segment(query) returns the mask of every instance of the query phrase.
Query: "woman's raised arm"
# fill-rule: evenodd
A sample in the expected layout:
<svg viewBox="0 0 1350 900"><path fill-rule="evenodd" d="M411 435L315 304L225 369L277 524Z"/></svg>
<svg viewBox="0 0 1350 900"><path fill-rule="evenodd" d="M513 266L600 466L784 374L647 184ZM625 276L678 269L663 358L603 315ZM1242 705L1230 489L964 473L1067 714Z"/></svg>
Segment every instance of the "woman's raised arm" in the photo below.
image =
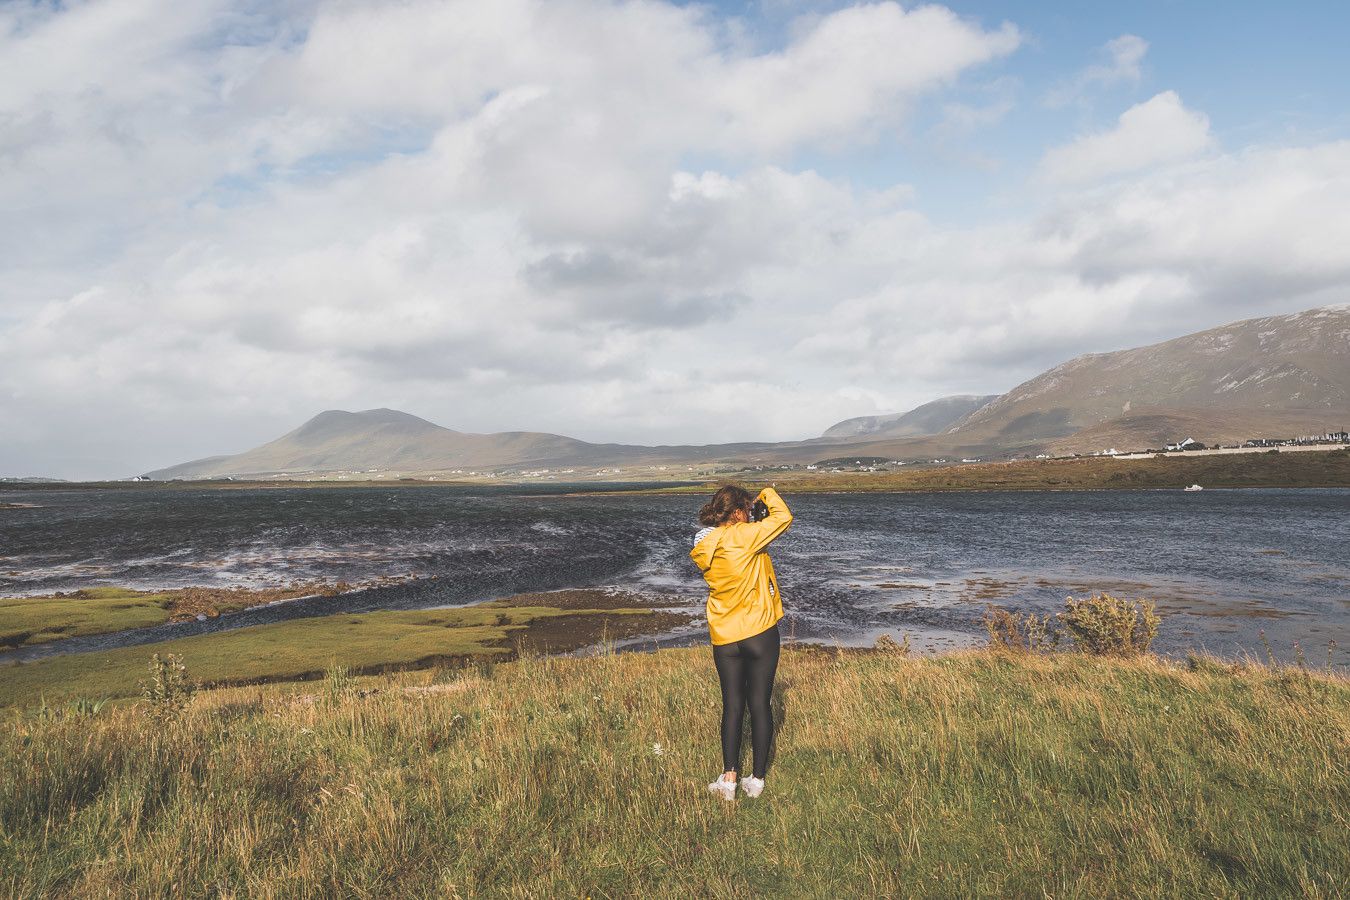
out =
<svg viewBox="0 0 1350 900"><path fill-rule="evenodd" d="M750 552L759 552L787 530L793 520L791 511L773 487L764 487L756 499L763 500L768 509L768 515L762 520L748 524L753 529L750 547Z"/></svg>

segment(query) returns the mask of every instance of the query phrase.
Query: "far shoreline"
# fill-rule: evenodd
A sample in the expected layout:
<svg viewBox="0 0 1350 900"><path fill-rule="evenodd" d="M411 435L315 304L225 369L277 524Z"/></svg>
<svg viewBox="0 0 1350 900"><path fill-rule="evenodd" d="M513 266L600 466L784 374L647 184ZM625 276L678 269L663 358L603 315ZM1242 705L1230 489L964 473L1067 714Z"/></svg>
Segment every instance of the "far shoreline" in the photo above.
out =
<svg viewBox="0 0 1350 900"><path fill-rule="evenodd" d="M297 479L47 482L0 482L0 492L24 493L28 496L84 490L309 490L333 488L447 488L481 490L519 496L586 496L594 494L703 494L726 482L773 483L788 492L835 493L930 493L1006 491L1167 490L1198 484L1205 488L1350 488L1350 447L1287 452L1275 450L1256 453L1136 456L997 461L936 466L920 465L823 472L748 463L740 467L693 478L654 480L561 481L535 478L447 479L431 474L360 480L324 478ZM0 509L32 508L33 503L0 503Z"/></svg>

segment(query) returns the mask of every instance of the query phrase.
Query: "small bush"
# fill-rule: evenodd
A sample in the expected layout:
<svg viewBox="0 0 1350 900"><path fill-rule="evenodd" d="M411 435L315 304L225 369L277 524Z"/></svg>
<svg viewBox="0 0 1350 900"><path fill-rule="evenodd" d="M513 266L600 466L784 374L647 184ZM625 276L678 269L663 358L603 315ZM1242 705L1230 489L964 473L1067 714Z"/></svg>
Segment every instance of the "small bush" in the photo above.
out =
<svg viewBox="0 0 1350 900"><path fill-rule="evenodd" d="M910 655L912 649L908 633L902 635L902 640L898 643L889 633L881 634L876 640L873 649L879 652L904 656Z"/></svg>
<svg viewBox="0 0 1350 900"><path fill-rule="evenodd" d="M1066 598L1066 612L1058 614L1057 618L1072 639L1076 649L1095 655L1132 655L1146 653L1154 640L1161 620L1154 612L1154 604L1147 600L1128 601L1103 593L1083 599Z"/></svg>
<svg viewBox="0 0 1350 900"><path fill-rule="evenodd" d="M990 639L990 646L999 650L1011 652L1043 652L1056 648L1061 638L1053 616L1039 617L1033 614L1017 615L1006 610L990 605L982 620Z"/></svg>
<svg viewBox="0 0 1350 900"><path fill-rule="evenodd" d="M161 655L156 652L149 661L149 678L142 683L142 695L148 713L154 718L168 718L187 708L198 686L191 680L180 655L172 654Z"/></svg>
<svg viewBox="0 0 1350 900"><path fill-rule="evenodd" d="M1161 619L1154 613L1154 603L1146 600L1125 601L1104 593L1084 599L1066 598L1066 611L1053 615L1017 614L992 605L988 606L982 621L989 636L989 646L995 650L1018 653L1048 652L1059 648L1068 636L1076 650L1096 655L1133 655L1147 652L1156 636Z"/></svg>

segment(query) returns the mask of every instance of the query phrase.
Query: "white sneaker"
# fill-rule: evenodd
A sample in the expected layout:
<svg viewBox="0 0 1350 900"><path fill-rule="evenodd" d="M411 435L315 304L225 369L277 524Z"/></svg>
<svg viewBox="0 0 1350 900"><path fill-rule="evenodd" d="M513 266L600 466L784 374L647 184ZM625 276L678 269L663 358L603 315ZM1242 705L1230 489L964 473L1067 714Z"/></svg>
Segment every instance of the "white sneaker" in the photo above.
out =
<svg viewBox="0 0 1350 900"><path fill-rule="evenodd" d="M755 798L760 796L765 786L765 780L760 778L750 777L743 777L740 781L740 785L747 797Z"/></svg>
<svg viewBox="0 0 1350 900"><path fill-rule="evenodd" d="M709 790L714 793L722 796L726 801L734 801L735 797L736 781L726 781L720 777L708 785Z"/></svg>

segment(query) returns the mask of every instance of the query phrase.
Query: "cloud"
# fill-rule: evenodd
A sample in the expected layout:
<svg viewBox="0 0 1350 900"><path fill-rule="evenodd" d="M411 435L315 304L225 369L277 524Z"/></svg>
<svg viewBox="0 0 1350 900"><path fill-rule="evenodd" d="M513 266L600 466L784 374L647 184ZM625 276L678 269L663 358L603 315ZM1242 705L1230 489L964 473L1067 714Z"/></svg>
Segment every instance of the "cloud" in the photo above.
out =
<svg viewBox="0 0 1350 900"><path fill-rule="evenodd" d="M1087 67L1068 80L1062 82L1046 94L1045 102L1048 107L1057 108L1085 101L1093 89L1107 88L1122 84L1137 84L1141 78L1141 63L1149 48L1148 42L1134 34L1124 34L1106 43L1100 50L1105 61Z"/></svg>
<svg viewBox="0 0 1350 900"><path fill-rule="evenodd" d="M1166 337L1236 317L1314 305L1350 279L1341 237L1350 231L1350 145L1153 155L1134 175L1101 184L1063 180L1031 214L986 224L938 226L916 207L914 188L828 177L802 161L866 153L926 101L975 126L999 111L962 113L947 87L1017 46L1015 28L984 29L941 8L873 4L803 20L782 47L748 51L709 9L652 2L239 4L127 2L0 8L0 155L0 203L20 213L0 221L0 472L117 476L260 443L324 408L398 407L463 430L549 429L592 440L672 442L802 438L888 399L898 409L945 394L999 391L1073 354ZM1142 163L1101 136L1060 149L1086 178ZM1126 113L1113 134L1153 129L1155 139L1196 116L1163 95Z"/></svg>
<svg viewBox="0 0 1350 900"><path fill-rule="evenodd" d="M1213 142L1209 132L1209 120L1203 113L1188 110L1174 91L1166 91L1123 112L1113 129L1080 137L1066 145L1049 149L1042 159L1037 173L1039 180L1049 183L1088 182L1194 156L1210 148Z"/></svg>

